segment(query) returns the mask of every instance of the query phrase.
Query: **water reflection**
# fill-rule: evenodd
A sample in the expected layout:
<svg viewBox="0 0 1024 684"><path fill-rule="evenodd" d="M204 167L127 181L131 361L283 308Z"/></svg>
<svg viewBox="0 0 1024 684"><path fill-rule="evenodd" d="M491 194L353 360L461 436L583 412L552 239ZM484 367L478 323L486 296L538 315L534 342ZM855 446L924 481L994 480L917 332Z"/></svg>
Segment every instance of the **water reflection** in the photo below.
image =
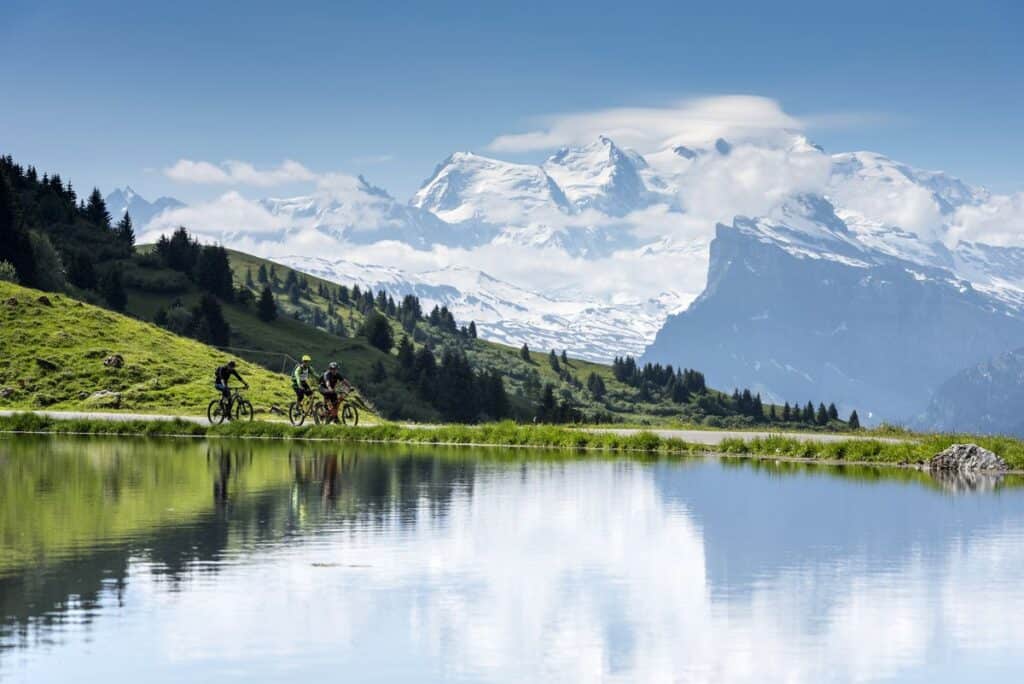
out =
<svg viewBox="0 0 1024 684"><path fill-rule="evenodd" d="M1024 497L1011 478L998 483L996 492L952 495L921 473L858 468L834 469L768 462L520 461L521 454L290 447L267 444L0 440L0 676L31 681L216 678L277 680L345 672L357 680L578 681L847 681L893 677L926 680L998 678L1024 666ZM113 644L120 645L118 659L103 658Z"/></svg>

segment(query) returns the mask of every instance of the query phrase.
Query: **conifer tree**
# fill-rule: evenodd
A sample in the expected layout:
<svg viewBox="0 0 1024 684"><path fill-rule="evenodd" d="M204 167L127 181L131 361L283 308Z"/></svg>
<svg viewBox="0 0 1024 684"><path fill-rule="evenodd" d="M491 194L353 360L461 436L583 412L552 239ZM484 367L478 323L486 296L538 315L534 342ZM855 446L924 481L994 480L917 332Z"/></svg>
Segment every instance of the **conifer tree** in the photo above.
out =
<svg viewBox="0 0 1024 684"><path fill-rule="evenodd" d="M115 233L118 239L124 246L130 250L134 245L136 239L130 214L126 211L124 215L118 222L115 229Z"/></svg>
<svg viewBox="0 0 1024 684"><path fill-rule="evenodd" d="M244 282L246 288L250 289L254 289L255 285L252 273L251 267L247 267L246 270Z"/></svg>
<svg viewBox="0 0 1024 684"><path fill-rule="evenodd" d="M568 359L566 350L563 349L560 358L562 363L567 366L569 365L569 361Z"/></svg>
<svg viewBox="0 0 1024 684"><path fill-rule="evenodd" d="M820 403L815 416L815 423L820 426L825 426L828 422L828 411L823 403Z"/></svg>
<svg viewBox="0 0 1024 684"><path fill-rule="evenodd" d="M477 329L474 321L471 321L468 327L468 334L471 339L477 339Z"/></svg>
<svg viewBox="0 0 1024 684"><path fill-rule="evenodd" d="M829 420L839 420L839 416L837 408L834 403L830 403L827 410Z"/></svg>
<svg viewBox="0 0 1024 684"><path fill-rule="evenodd" d="M531 362L530 351L528 345L524 342L520 350L519 354L521 359L527 362Z"/></svg>
<svg viewBox="0 0 1024 684"><path fill-rule="evenodd" d="M782 412L782 421L789 422L791 417L790 410L790 406L787 400L784 405Z"/></svg>
<svg viewBox="0 0 1024 684"><path fill-rule="evenodd" d="M861 429L858 413L853 409L848 420L848 425L850 429L855 430Z"/></svg>
<svg viewBox="0 0 1024 684"><path fill-rule="evenodd" d="M258 268L257 273L257 282L262 285L268 283L269 279L267 269L265 264L261 263Z"/></svg>
<svg viewBox="0 0 1024 684"><path fill-rule="evenodd" d="M16 272L20 283L27 285L34 285L36 280L35 265L29 234L22 227L14 194L4 171L0 169L0 261L8 262Z"/></svg>
<svg viewBox="0 0 1024 684"><path fill-rule="evenodd" d="M110 229L112 218L108 211L104 200L98 188L94 188L89 197L85 212L86 218L100 228Z"/></svg>
<svg viewBox="0 0 1024 684"><path fill-rule="evenodd" d="M258 317L265 322L270 322L277 318L277 308L273 293L269 284L265 284L260 297L258 307Z"/></svg>
<svg viewBox="0 0 1024 684"><path fill-rule="evenodd" d="M126 294L123 287L121 272L119 267L113 267L106 272L100 284L100 294L112 310L120 312L124 312L127 302Z"/></svg>

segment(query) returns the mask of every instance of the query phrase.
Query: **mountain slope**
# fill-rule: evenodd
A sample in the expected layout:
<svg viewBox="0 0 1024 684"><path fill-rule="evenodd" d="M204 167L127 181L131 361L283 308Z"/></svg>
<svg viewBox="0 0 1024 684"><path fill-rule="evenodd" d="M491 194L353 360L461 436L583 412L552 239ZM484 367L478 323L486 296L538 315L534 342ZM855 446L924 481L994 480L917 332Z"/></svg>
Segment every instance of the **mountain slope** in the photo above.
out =
<svg viewBox="0 0 1024 684"><path fill-rule="evenodd" d="M949 272L899 260L863 247L841 221L830 226L821 214L804 215L814 229L795 221L737 219L732 226L719 225L712 245L707 290L683 313L670 317L645 354L645 360L688 364L705 369L710 383L725 387L741 378L774 400L823 395L839 398L841 407L857 406L867 418L909 419L924 407L937 381L953 369L974 364L1013 345L1024 333L1024 319Z"/></svg>
<svg viewBox="0 0 1024 684"><path fill-rule="evenodd" d="M287 256L273 258L276 262L336 284L357 284L377 290L383 289L396 297L411 294L418 296L427 307L446 306L461 320L475 320L482 338L515 346L525 343L540 349L567 349L574 357L606 362L615 355L640 354L668 314L677 312L685 305L677 293L668 290L646 300L626 301L610 305L597 299L583 300L544 295L495 278L477 269L454 267L416 273L404 272L391 267L360 264L345 260L319 257Z"/></svg>
<svg viewBox="0 0 1024 684"><path fill-rule="evenodd" d="M213 370L232 356L193 340L180 337L149 324L54 293L49 294L0 281L0 339L4 352L0 360L0 406L6 408L111 409L204 415L209 401L218 395L213 386ZM253 388L245 394L259 411L265 411L272 405L285 406L292 399L285 377L243 361L238 369ZM125 363L121 369L104 366L106 356L121 354ZM94 394L105 390L119 395L119 401L109 397L89 398Z"/></svg>
<svg viewBox="0 0 1024 684"><path fill-rule="evenodd" d="M929 430L971 432L981 434L997 433L1024 436L1024 414L1020 411L1024 403L1024 348L996 356L957 373L937 387L924 415L917 422L918 427Z"/></svg>

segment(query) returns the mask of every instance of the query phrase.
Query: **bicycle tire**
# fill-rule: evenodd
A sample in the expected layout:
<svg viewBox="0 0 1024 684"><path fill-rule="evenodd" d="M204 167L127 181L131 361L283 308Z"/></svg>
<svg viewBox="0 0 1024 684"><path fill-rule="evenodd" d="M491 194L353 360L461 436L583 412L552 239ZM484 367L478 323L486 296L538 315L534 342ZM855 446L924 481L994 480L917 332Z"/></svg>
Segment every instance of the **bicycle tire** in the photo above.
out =
<svg viewBox="0 0 1024 684"><path fill-rule="evenodd" d="M207 415L209 421L211 425L221 424L224 420L225 416L222 409L221 400L217 399L210 402L208 406Z"/></svg>
<svg viewBox="0 0 1024 684"><path fill-rule="evenodd" d="M235 419L250 423L253 419L254 410L251 403L241 398L236 404L235 409Z"/></svg>
<svg viewBox="0 0 1024 684"><path fill-rule="evenodd" d="M326 405L322 402L316 402L313 406L312 414L316 425L318 425L326 423L328 419Z"/></svg>
<svg viewBox="0 0 1024 684"><path fill-rule="evenodd" d="M357 408L350 404L346 403L341 410L341 422L347 426L351 424L352 427L358 426L359 418L359 412Z"/></svg>
<svg viewBox="0 0 1024 684"><path fill-rule="evenodd" d="M304 411L298 402L292 402L289 407L288 413L291 424L296 427L301 426L304 422L306 416Z"/></svg>

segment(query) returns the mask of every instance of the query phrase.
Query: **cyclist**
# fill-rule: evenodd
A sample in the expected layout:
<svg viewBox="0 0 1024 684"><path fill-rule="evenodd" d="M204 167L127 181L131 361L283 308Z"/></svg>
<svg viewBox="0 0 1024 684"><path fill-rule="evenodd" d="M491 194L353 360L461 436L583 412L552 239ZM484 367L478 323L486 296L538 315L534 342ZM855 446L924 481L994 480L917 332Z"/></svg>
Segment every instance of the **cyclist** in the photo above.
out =
<svg viewBox="0 0 1024 684"><path fill-rule="evenodd" d="M215 388L221 392L222 400L226 405L230 400L230 390L228 383L232 377L237 378L247 390L249 386L236 369L236 361L231 360L226 364L215 369Z"/></svg>
<svg viewBox="0 0 1024 684"><path fill-rule="evenodd" d="M305 397L314 395L309 382L311 376L317 375L311 365L312 358L308 355L303 355L300 363L295 368L292 375L292 387L296 394L298 403L301 404Z"/></svg>
<svg viewBox="0 0 1024 684"><path fill-rule="evenodd" d="M323 396L325 402L330 408L330 416L336 423L340 395L339 390L343 390L346 393L351 390L351 386L346 379L341 376L339 363L331 361L327 370L320 376L318 389Z"/></svg>

